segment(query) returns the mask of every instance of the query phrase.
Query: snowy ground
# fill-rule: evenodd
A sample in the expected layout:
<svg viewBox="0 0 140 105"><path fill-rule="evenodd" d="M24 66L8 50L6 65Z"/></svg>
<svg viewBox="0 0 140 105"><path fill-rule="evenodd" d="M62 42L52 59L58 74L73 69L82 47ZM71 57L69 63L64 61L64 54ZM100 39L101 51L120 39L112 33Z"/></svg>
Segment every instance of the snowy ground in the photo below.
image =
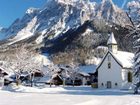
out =
<svg viewBox="0 0 140 105"><path fill-rule="evenodd" d="M64 87L66 88L58 87L54 87L50 88L48 87L40 89L34 88L30 88L20 87L20 88L15 91L17 92L12 92L8 91L0 90L0 105L140 105L140 95L133 95L131 91L109 90L105 90L93 89L89 87Z"/></svg>

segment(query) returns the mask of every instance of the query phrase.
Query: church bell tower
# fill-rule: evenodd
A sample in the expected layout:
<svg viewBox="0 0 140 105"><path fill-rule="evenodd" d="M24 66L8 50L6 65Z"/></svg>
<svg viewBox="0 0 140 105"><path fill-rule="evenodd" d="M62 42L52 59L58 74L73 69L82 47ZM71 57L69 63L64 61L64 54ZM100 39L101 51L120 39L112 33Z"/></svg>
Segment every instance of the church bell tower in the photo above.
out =
<svg viewBox="0 0 140 105"><path fill-rule="evenodd" d="M117 43L114 36L113 32L112 32L109 38L107 43L108 47L108 50L113 53L117 53L118 47Z"/></svg>

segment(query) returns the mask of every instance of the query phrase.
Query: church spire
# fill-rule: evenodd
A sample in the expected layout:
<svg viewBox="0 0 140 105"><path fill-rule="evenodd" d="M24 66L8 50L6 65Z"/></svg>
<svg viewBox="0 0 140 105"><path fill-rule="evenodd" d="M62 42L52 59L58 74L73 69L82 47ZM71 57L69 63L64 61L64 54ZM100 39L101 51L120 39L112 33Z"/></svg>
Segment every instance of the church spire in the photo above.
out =
<svg viewBox="0 0 140 105"><path fill-rule="evenodd" d="M109 51L111 51L113 53L117 53L117 48L118 50L117 46L118 48L117 43L114 36L113 32L112 32L109 38L107 43Z"/></svg>
<svg viewBox="0 0 140 105"><path fill-rule="evenodd" d="M108 40L107 45L112 44L117 44L116 39L115 41L114 33L112 32Z"/></svg>

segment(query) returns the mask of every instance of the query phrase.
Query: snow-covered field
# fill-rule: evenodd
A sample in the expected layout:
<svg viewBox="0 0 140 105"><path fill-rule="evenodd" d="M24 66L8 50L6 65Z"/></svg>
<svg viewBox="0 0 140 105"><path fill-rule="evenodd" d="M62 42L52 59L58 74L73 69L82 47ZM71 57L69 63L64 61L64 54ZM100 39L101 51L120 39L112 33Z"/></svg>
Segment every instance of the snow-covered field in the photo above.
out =
<svg viewBox="0 0 140 105"><path fill-rule="evenodd" d="M60 87L54 87L50 88L48 87L40 89L36 88L30 88L20 87L16 92L0 90L0 105L140 105L140 95L134 95L133 96L132 91L112 90L105 90L93 89L89 87L64 87L66 88Z"/></svg>

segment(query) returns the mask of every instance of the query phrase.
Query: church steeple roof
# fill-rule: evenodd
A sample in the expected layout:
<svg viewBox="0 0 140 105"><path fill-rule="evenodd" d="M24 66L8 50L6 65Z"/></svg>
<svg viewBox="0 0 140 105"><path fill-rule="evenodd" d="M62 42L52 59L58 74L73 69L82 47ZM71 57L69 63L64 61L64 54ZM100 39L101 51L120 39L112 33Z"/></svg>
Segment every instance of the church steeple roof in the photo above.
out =
<svg viewBox="0 0 140 105"><path fill-rule="evenodd" d="M112 44L117 44L117 43L114 36L113 32L112 32L108 40L107 45Z"/></svg>

